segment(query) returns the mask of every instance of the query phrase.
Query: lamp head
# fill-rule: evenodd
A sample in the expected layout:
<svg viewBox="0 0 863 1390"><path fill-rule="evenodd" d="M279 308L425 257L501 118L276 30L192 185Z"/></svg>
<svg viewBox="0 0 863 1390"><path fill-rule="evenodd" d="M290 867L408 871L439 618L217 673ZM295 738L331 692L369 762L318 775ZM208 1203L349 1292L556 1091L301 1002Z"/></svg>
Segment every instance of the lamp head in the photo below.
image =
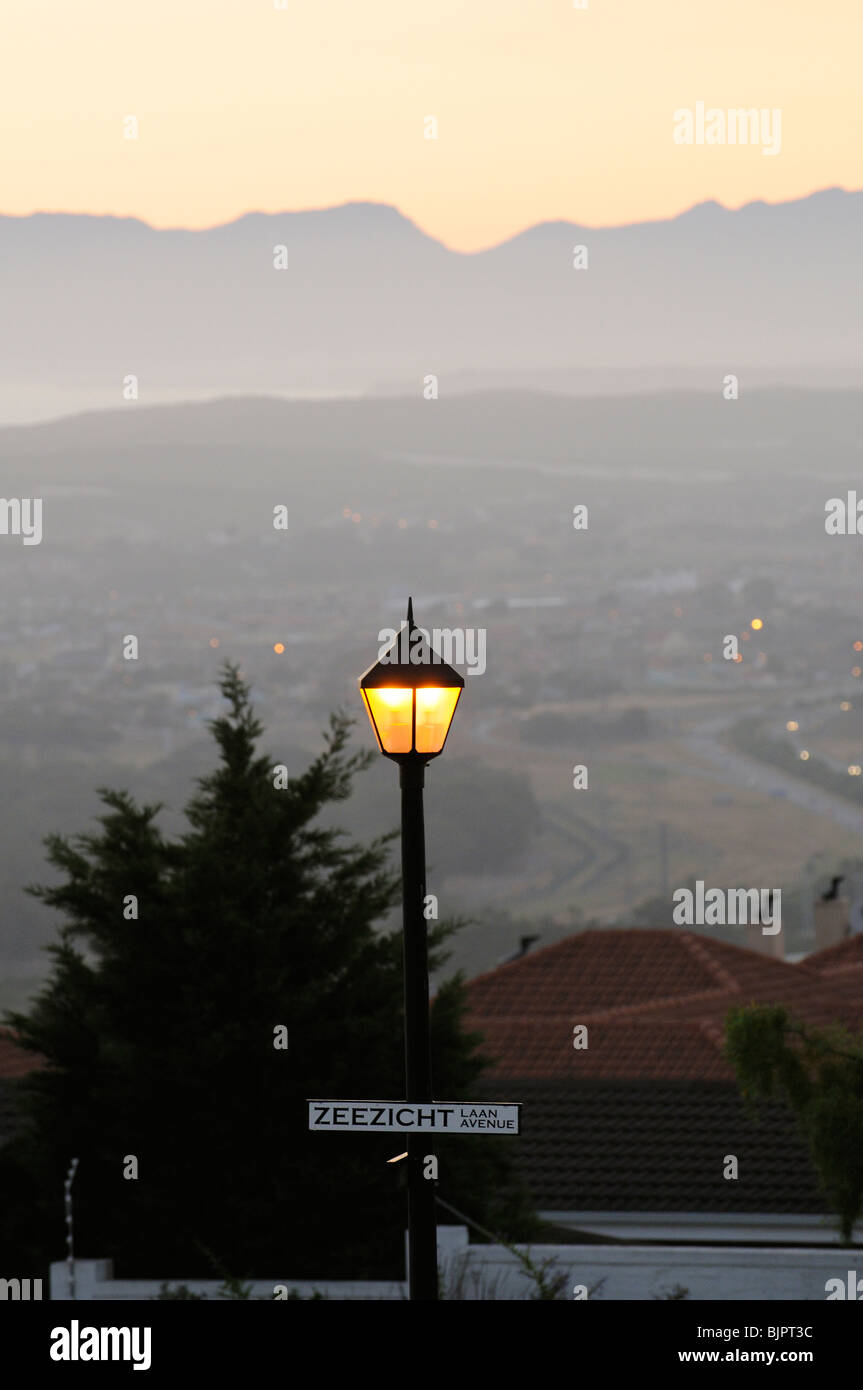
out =
<svg viewBox="0 0 863 1390"><path fill-rule="evenodd" d="M381 752L396 761L425 763L442 752L464 683L463 677L432 648L424 632L414 625L412 599L408 599L407 619L391 644L359 679L360 691Z"/></svg>

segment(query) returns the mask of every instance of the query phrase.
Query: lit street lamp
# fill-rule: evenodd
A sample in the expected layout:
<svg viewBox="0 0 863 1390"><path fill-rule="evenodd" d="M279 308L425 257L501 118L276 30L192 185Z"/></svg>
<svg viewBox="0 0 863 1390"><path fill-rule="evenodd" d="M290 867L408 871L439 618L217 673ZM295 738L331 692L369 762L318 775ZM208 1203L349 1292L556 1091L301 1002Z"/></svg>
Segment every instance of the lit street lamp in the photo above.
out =
<svg viewBox="0 0 863 1390"><path fill-rule="evenodd" d="M458 700L465 680L435 652L413 621L412 602L409 598L407 620L393 642L358 680L361 692L381 753L400 764L403 904L406 1102L432 1103L427 935L423 793L425 765L443 750ZM434 1182L423 1178L423 1159L428 1140L413 1132L407 1136L409 1257L409 1283L411 1300L435 1300L438 1296Z"/></svg>

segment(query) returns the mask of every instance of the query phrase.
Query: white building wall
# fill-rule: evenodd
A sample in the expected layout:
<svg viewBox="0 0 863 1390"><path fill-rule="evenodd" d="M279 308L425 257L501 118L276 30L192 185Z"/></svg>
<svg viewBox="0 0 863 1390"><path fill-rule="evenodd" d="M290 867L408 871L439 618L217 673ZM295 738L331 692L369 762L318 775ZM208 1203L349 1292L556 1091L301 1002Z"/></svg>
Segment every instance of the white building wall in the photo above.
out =
<svg viewBox="0 0 863 1390"><path fill-rule="evenodd" d="M530 1258L539 1267L549 1260L548 1276L566 1272L565 1299L574 1299L576 1286L585 1286L593 1298L608 1301L652 1300L667 1297L676 1287L687 1290L689 1300L773 1301L792 1300L826 1300L826 1280L838 1278L847 1284L848 1270L856 1270L863 1279L863 1249L786 1248L610 1245L568 1246L530 1246ZM530 1298L535 1285L512 1254L501 1246L472 1246L460 1257L462 1297L469 1300L491 1296L508 1299Z"/></svg>
<svg viewBox="0 0 863 1390"><path fill-rule="evenodd" d="M826 1300L826 1280L839 1278L847 1287L849 1272L863 1280L863 1248L702 1246L607 1245L538 1245L522 1248L538 1268L546 1267L546 1277L565 1276L560 1298L572 1301L577 1286L585 1286L594 1300L619 1301L663 1299L677 1289L685 1289L690 1300L774 1301L793 1300ZM512 1251L497 1245L469 1245L466 1227L440 1227L439 1232L439 1265L447 1298L469 1301L524 1300L536 1296L536 1285ZM279 1278L252 1281L252 1298L273 1300L277 1284L308 1298L316 1292L335 1300L402 1300L408 1295L405 1282L313 1281ZM149 1300L158 1294L162 1280L113 1280L110 1260L76 1260L76 1300L81 1301ZM69 1299L68 1270L65 1261L50 1265L50 1299ZM173 1288L180 1284L211 1299L218 1297L219 1281L166 1276L165 1281Z"/></svg>

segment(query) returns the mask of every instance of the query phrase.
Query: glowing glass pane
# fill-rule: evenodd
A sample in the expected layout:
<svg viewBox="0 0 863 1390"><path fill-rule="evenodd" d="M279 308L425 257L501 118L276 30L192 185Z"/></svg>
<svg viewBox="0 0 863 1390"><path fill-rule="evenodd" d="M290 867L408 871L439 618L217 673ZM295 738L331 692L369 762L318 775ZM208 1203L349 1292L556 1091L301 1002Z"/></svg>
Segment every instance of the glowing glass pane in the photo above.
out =
<svg viewBox="0 0 863 1390"><path fill-rule="evenodd" d="M406 753L411 751L412 741L412 703L413 689L394 687L365 688L363 693L368 703L370 714L383 750L389 753Z"/></svg>
<svg viewBox="0 0 863 1390"><path fill-rule="evenodd" d="M457 701L461 692L458 687L419 687L416 691L416 751L422 753L437 753L441 751L452 719Z"/></svg>

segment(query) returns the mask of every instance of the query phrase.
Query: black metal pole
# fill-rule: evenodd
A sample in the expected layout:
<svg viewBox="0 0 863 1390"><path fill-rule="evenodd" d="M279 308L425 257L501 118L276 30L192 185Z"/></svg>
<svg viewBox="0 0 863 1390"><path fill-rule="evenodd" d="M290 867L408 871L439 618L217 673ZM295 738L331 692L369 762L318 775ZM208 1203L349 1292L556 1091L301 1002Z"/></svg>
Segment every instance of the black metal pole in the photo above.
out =
<svg viewBox="0 0 863 1390"><path fill-rule="evenodd" d="M403 902L406 1101L419 1104L432 1102L427 926L424 911L426 889L423 803L424 765L420 758L400 765ZM437 1252L434 1181L423 1177L424 1158L430 1150L429 1140L416 1133L407 1136L409 1260L409 1299L427 1301L438 1299Z"/></svg>

